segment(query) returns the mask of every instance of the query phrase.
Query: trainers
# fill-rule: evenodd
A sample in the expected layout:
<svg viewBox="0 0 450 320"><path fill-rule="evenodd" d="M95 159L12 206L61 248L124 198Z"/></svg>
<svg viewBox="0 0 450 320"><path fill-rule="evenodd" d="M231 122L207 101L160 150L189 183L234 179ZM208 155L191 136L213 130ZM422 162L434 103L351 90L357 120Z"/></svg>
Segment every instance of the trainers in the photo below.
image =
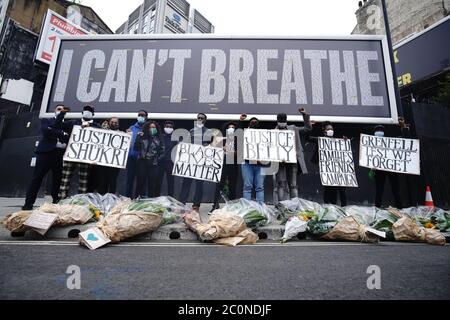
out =
<svg viewBox="0 0 450 320"><path fill-rule="evenodd" d="M32 206L28 205L23 205L25 206L22 206L21 210L24 211L29 211L33 210L33 206L31 205Z"/></svg>
<svg viewBox="0 0 450 320"><path fill-rule="evenodd" d="M192 209L192 210L198 212L199 214L200 208L199 206L194 206L193 204Z"/></svg>

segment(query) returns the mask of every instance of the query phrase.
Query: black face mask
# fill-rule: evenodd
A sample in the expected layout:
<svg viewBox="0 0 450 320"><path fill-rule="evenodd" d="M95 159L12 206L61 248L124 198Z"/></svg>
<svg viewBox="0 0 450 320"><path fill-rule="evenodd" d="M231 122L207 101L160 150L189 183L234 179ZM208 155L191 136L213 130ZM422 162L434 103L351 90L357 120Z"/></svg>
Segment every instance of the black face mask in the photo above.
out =
<svg viewBox="0 0 450 320"><path fill-rule="evenodd" d="M110 129L113 130L118 130L119 128L119 126L114 124L112 125L110 125Z"/></svg>
<svg viewBox="0 0 450 320"><path fill-rule="evenodd" d="M250 128L257 128L258 126L258 122L254 123L251 122L249 125Z"/></svg>

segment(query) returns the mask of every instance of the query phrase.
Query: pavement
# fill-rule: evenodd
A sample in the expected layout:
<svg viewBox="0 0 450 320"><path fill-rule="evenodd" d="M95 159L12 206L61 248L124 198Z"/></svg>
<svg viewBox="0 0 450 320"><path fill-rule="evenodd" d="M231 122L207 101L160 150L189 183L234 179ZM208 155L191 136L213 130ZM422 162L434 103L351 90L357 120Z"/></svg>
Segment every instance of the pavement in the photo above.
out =
<svg viewBox="0 0 450 320"><path fill-rule="evenodd" d="M228 247L188 239L166 240L138 239L108 246L92 251L78 245L77 238L51 240L43 238L32 239L27 237L13 238L0 227L0 299L166 299L185 300L196 299L205 300L280 299L284 300L301 299L450 299L450 248L417 243L383 242L376 244L298 240L283 245L271 240L260 240L256 245ZM0 198L0 216L19 210L24 199L10 199ZM80 289L69 289L72 275L67 269L71 266L79 269ZM373 274L373 265L378 271L380 288L369 289L368 284ZM202 210L203 217L210 208L206 204Z"/></svg>

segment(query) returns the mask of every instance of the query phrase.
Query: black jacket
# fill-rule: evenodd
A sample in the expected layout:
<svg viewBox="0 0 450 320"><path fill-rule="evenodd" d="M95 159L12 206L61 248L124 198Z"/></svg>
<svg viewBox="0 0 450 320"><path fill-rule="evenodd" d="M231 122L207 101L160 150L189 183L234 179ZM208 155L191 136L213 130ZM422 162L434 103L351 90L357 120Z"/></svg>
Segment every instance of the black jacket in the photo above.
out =
<svg viewBox="0 0 450 320"><path fill-rule="evenodd" d="M61 112L57 117L48 119L41 119L41 127L42 137L36 149L36 153L43 153L55 151L58 140L62 143L67 143L71 132L67 128L63 128L63 121L65 114Z"/></svg>
<svg viewBox="0 0 450 320"><path fill-rule="evenodd" d="M161 162L165 155L165 145L163 140L158 136L145 138L145 137L138 135L135 144L134 148L138 153L138 159L144 159L152 161L152 165L156 165Z"/></svg>
<svg viewBox="0 0 450 320"><path fill-rule="evenodd" d="M165 150L164 155L161 162L165 162L168 163L172 162L171 156L173 148L176 148L178 141L172 141L172 135L170 134L163 133L161 136L162 139L165 147Z"/></svg>

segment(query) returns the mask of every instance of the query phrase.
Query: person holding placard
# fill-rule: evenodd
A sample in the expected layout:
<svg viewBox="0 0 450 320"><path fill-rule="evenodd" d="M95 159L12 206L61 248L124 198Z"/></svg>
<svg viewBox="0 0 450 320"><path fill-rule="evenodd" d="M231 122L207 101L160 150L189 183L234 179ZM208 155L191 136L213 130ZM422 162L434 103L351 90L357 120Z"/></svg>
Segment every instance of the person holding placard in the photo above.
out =
<svg viewBox="0 0 450 320"><path fill-rule="evenodd" d="M98 193L102 194L110 193L115 194L117 187L117 180L120 170L119 168L110 167L104 166L98 166L96 174L97 180L97 189ZM119 119L116 117L111 117L105 126L101 125L104 129L109 130L118 131L120 127Z"/></svg>
<svg viewBox="0 0 450 320"><path fill-rule="evenodd" d="M375 207L382 207L382 200L384 192L385 183L386 179L389 179L394 200L395 208L402 208L402 200L400 190L399 173L385 171L379 170L371 169L370 175L375 177ZM405 122L404 117L399 117L400 135L401 138L411 138L410 127ZM374 129L374 135L378 137L385 137L385 128L381 125L377 125Z"/></svg>
<svg viewBox="0 0 450 320"><path fill-rule="evenodd" d="M207 116L203 113L198 113L196 119L195 126L190 131L191 143L206 146L210 144L212 140L212 131L205 126L207 120ZM196 211L199 211L201 203L202 194L203 194L204 181L200 180L195 180L194 182L195 190L192 209ZM189 178L183 178L180 196L180 201L185 204L188 199L193 179Z"/></svg>
<svg viewBox="0 0 450 320"><path fill-rule="evenodd" d="M55 109L55 117L41 120L41 127L42 137L37 146L36 151L36 163L31 181L26 194L25 203L21 210L32 210L43 180L48 172L52 170L52 184L51 195L53 199L53 203L57 203L59 200L58 192L60 187L63 164L63 157L67 144L69 138L69 134L68 130L63 128L63 123L65 115L70 109L63 105L58 105Z"/></svg>
<svg viewBox="0 0 450 320"><path fill-rule="evenodd" d="M252 193L254 189L256 196L256 201L260 203L264 203L264 187L265 175L262 174L262 164L259 160L255 163L250 163L249 160L245 160L241 165L241 169L243 182L243 198L250 200L252 199ZM248 128L251 129L259 129L259 121L256 117L252 117L249 121ZM246 120L247 116L245 113L240 116L240 127L243 128L245 127L244 121Z"/></svg>
<svg viewBox="0 0 450 320"><path fill-rule="evenodd" d="M346 188L341 186L323 186L323 200L325 204L331 204L338 205L338 196L339 194L340 205L343 207L347 206ZM335 134L333 126L331 122L327 121L322 124L322 136L329 138L334 138L334 134ZM309 140L316 144L315 150L311 159L311 162L319 166L319 137L310 137ZM342 139L347 139L347 137L343 135Z"/></svg>
<svg viewBox="0 0 450 320"><path fill-rule="evenodd" d="M133 199L134 195L133 193L135 182L137 164L138 152L134 150L134 147L137 135L142 132L142 128L146 122L148 118L148 112L144 110L139 110L137 117L137 122L133 125L128 128L127 131L132 134L132 138L131 145L132 147L129 152L127 163L127 172L126 189L125 196Z"/></svg>
<svg viewBox="0 0 450 320"><path fill-rule="evenodd" d="M74 162L68 161L63 161L63 170L59 194L60 199L65 199L68 195L71 179L76 168L78 167L79 182L78 185L78 194L83 194L88 192L89 180L89 176L93 165L85 163ZM93 120L95 112L94 107L87 105L83 107L82 115L81 119L69 121L64 124L69 129L70 133L75 125L81 126L83 128L89 127L100 128L100 125Z"/></svg>
<svg viewBox="0 0 450 320"><path fill-rule="evenodd" d="M309 133L312 129L310 119L310 115L306 113L305 108L299 108L299 112L302 114L304 121L304 127L299 127L295 125L287 125L287 115L283 113L279 113L277 116L277 123L276 130L291 130L295 132L295 141L296 147L297 163L290 163L282 162L279 164L279 168L275 178L276 180L276 185L278 201L288 200L289 199L298 197L298 191L297 178L298 170L299 166L302 174L307 174L308 172L305 161L303 149L301 141L301 136Z"/></svg>
<svg viewBox="0 0 450 320"><path fill-rule="evenodd" d="M148 197L153 198L159 196L158 191L159 189L158 184L161 179L160 176L161 174L160 165L165 153L165 145L163 140L161 137L161 131L158 124L154 121L149 121L143 126L141 134L140 132L135 140L134 150L138 152L137 171L137 176L136 197Z"/></svg>
<svg viewBox="0 0 450 320"><path fill-rule="evenodd" d="M237 138L234 134L237 127L236 123L232 122L227 122L223 129L223 136L218 137L217 145L213 146L222 147L225 153L223 166L221 179L219 184L216 185L214 201L211 212L219 208L219 205L221 194L224 190L226 183L228 187L228 199L232 200L236 199L236 187L239 169L237 161Z"/></svg>
<svg viewBox="0 0 450 320"><path fill-rule="evenodd" d="M164 126L164 131L161 136L164 142L165 146L165 153L163 158L161 162L162 170L161 179L158 185L158 194L162 194L160 192L163 179L166 177L168 195L174 198L174 177L172 174L174 164L172 158L172 152L177 145L179 141L172 141L172 134L174 130L174 122L170 120L166 120Z"/></svg>

